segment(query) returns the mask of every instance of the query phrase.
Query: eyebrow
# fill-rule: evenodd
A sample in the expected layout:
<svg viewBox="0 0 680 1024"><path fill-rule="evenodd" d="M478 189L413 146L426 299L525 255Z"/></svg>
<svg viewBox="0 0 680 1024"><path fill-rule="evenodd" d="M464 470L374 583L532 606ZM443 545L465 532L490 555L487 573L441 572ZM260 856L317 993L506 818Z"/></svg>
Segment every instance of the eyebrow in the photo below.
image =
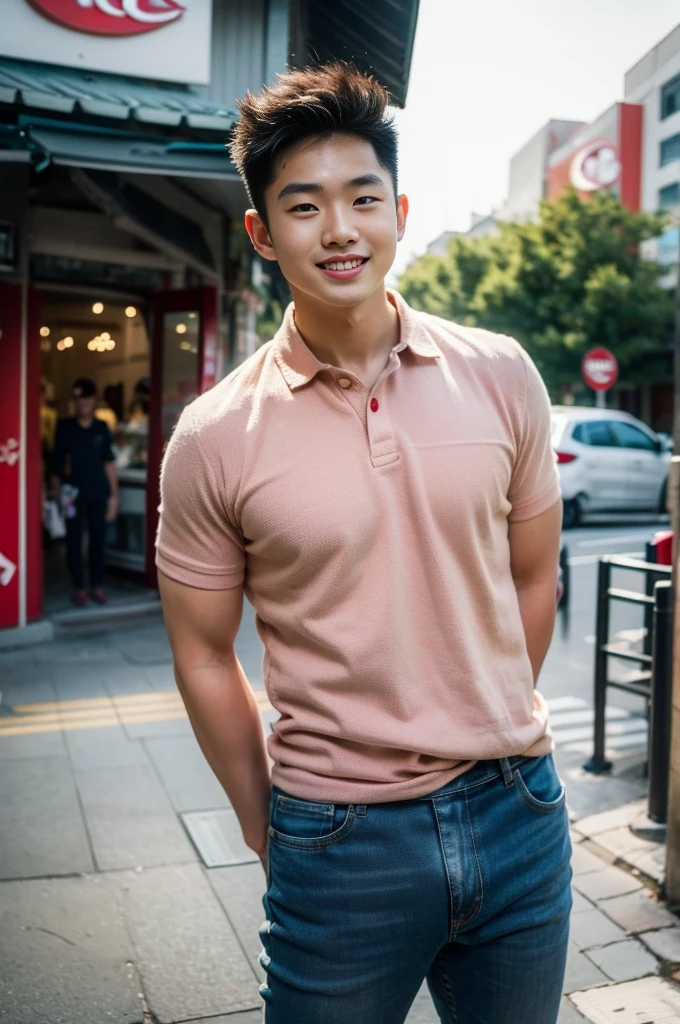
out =
<svg viewBox="0 0 680 1024"><path fill-rule="evenodd" d="M305 193L317 194L324 191L323 187L318 183L310 182L291 182L282 189L278 195L278 199L280 200L290 195ZM372 185L379 185L384 187L385 183L381 177L373 172L358 176L344 183L344 188L347 189Z"/></svg>

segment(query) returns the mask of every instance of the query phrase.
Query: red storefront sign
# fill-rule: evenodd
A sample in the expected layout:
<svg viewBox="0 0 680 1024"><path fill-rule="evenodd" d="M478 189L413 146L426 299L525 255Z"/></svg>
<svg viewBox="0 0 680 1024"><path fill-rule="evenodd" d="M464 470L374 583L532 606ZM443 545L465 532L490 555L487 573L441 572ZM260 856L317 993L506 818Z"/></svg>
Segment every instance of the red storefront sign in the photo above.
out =
<svg viewBox="0 0 680 1024"><path fill-rule="evenodd" d="M161 28L180 19L187 9L177 0L94 0L28 0L29 4L41 14L62 26L86 33L108 36L121 36L136 35Z"/></svg>
<svg viewBox="0 0 680 1024"><path fill-rule="evenodd" d="M596 391L601 392L609 390L617 380L619 371L617 358L609 350L603 347L597 347L588 351L583 358L581 368L583 378L588 387Z"/></svg>

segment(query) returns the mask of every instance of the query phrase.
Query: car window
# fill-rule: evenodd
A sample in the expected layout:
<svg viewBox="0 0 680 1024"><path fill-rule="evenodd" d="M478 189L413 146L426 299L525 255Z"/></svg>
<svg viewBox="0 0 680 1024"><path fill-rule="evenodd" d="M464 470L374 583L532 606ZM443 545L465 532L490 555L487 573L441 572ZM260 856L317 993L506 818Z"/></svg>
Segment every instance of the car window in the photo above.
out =
<svg viewBox="0 0 680 1024"><path fill-rule="evenodd" d="M587 421L576 424L572 433L573 438L581 443L598 447L614 447L616 442L609 429L609 423L606 421Z"/></svg>
<svg viewBox="0 0 680 1024"><path fill-rule="evenodd" d="M610 425L618 443L622 447L632 449L652 451L656 450L654 442L646 433L634 426L626 422L618 421L612 421Z"/></svg>

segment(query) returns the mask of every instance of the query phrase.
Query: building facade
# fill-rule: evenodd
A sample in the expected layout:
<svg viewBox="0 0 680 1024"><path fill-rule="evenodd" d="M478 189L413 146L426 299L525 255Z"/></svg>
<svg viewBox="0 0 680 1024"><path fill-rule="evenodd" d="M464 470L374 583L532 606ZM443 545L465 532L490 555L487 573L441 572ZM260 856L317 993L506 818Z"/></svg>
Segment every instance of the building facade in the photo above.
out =
<svg viewBox="0 0 680 1024"><path fill-rule="evenodd" d="M62 553L47 544L40 517L49 479L49 452L57 416L69 414L70 383L80 375L95 379L102 402L98 414L114 428L121 491L120 516L107 537L107 564L154 585L153 546L158 506L158 475L162 452L183 407L251 353L259 343L258 316L272 295L284 304L287 290L275 269L263 274L242 226L247 197L226 147L239 96L259 89L289 65L341 57L372 71L388 86L397 105L405 102L418 5L417 0L376 0L371 4L336 2L331 10L317 0L36 0L5 0L0 48L0 472L0 629L22 629L42 616L46 586L64 586Z"/></svg>

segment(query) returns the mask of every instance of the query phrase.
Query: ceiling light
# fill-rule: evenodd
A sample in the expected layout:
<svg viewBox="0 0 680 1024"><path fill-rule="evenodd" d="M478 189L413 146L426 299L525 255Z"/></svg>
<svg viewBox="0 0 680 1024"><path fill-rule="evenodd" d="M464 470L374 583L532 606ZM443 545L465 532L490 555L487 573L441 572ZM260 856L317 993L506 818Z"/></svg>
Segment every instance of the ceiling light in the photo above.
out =
<svg viewBox="0 0 680 1024"><path fill-rule="evenodd" d="M195 312L189 312L188 314L188 318L190 319L194 319L197 317L197 313Z"/></svg>
<svg viewBox="0 0 680 1024"><path fill-rule="evenodd" d="M93 351L96 349L97 341L93 338L88 342L87 346L88 350Z"/></svg>
<svg viewBox="0 0 680 1024"><path fill-rule="evenodd" d="M95 302L92 307L92 312L97 315L103 313L104 309L104 304L101 302Z"/></svg>
<svg viewBox="0 0 680 1024"><path fill-rule="evenodd" d="M114 350L116 342L110 338L104 341L103 343L105 350Z"/></svg>
<svg viewBox="0 0 680 1024"><path fill-rule="evenodd" d="M184 323L178 323L175 328L177 334L185 334L187 331L187 325Z"/></svg>
<svg viewBox="0 0 680 1024"><path fill-rule="evenodd" d="M56 346L59 351L63 351L65 347L63 340L59 340Z"/></svg>
<svg viewBox="0 0 680 1024"><path fill-rule="evenodd" d="M182 341L179 346L181 350L185 351L189 351L191 350L191 346L189 342L187 341Z"/></svg>
<svg viewBox="0 0 680 1024"><path fill-rule="evenodd" d="M133 306L128 306L125 310L125 315L129 318L134 318L137 314L137 309Z"/></svg>
<svg viewBox="0 0 680 1024"><path fill-rule="evenodd" d="M49 337L50 333L50 328L46 326L42 326L44 327L41 327L39 332L41 337L46 338L44 337Z"/></svg>
<svg viewBox="0 0 680 1024"><path fill-rule="evenodd" d="M67 349L73 347L74 343L73 337L68 336L62 339L64 349Z"/></svg>
<svg viewBox="0 0 680 1024"><path fill-rule="evenodd" d="M111 336L109 332L103 332L100 334L100 338L104 340L108 340L112 337Z"/></svg>

